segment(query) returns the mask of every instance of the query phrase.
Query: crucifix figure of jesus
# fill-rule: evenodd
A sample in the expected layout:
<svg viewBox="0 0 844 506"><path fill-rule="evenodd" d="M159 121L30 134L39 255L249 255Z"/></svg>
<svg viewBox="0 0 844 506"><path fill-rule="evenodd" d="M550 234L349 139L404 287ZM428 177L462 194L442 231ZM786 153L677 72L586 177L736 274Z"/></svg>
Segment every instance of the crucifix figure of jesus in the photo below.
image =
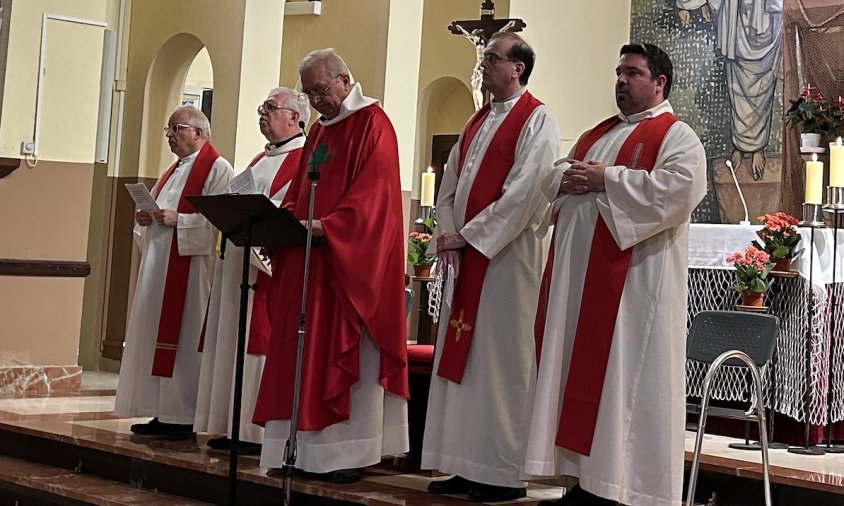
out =
<svg viewBox="0 0 844 506"><path fill-rule="evenodd" d="M485 101L484 93L482 89L482 65L484 58L484 51L487 43L492 35L498 32L510 31L518 32L526 27L524 20L512 18L494 19L494 1L488 0L481 3L481 14L479 20L470 20L452 21L448 28L451 33L465 36L476 48L476 61L470 79L475 110L479 110Z"/></svg>

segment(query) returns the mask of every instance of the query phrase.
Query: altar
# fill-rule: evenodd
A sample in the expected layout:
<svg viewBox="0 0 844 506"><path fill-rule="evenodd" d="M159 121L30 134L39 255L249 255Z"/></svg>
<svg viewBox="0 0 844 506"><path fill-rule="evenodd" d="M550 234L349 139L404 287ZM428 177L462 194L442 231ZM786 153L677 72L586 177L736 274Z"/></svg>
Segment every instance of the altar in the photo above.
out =
<svg viewBox="0 0 844 506"><path fill-rule="evenodd" d="M844 279L844 243L844 231L837 232L840 248L835 259L833 253L833 229L813 229L800 227L802 253L793 261L791 269L799 274L792 278L777 278L765 298L770 312L780 318L780 329L774 361L763 369L765 403L768 408L800 422L808 420L811 425L826 425L829 408L834 423L844 419L844 345L840 337L844 330L844 307L841 303L841 286ZM734 268L723 260L732 252L746 250L762 226L694 224L690 227L688 319L703 310L734 310L740 295L729 287L735 282ZM740 401L749 389L748 377L742 369L727 367L714 381L713 399ZM700 396L705 370L704 364L688 361L686 368L687 393L691 396ZM839 300L835 317L835 337L830 334L832 296ZM830 363L833 371L831 398L828 383ZM809 384L808 404L804 397L808 380ZM814 248L809 247L814 233ZM836 278L833 286L833 264Z"/></svg>

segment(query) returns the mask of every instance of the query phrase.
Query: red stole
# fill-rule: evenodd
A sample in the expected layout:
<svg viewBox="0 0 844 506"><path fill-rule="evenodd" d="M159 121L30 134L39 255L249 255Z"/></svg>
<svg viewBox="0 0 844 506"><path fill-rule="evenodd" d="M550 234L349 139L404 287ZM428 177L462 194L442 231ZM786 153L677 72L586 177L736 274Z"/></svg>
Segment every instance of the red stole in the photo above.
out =
<svg viewBox="0 0 844 506"><path fill-rule="evenodd" d="M299 429L309 431L319 430L350 418L351 388L358 382L362 333L367 330L381 355L377 381L387 391L397 396L408 397L404 295L405 241L396 135L382 108L374 104L356 111L341 121L331 125L315 124L310 132L298 170L281 204L299 219L307 218L310 182L307 178L310 157L325 160L317 166L321 176L314 200L314 218L320 220L325 231L325 243L312 248L301 394ZM262 426L267 420L290 420L297 345L297 327L301 302L304 247L279 248L273 259L273 277L268 300L272 327L267 357L253 419Z"/></svg>
<svg viewBox="0 0 844 506"><path fill-rule="evenodd" d="M481 293L489 259L468 244L464 249L460 265L460 275L455 284L451 315L449 320L437 375L457 383L462 381L472 339ZM526 91L517 101L492 138L482 160L468 196L464 224L502 196L504 183L512 167L515 157L516 144L526 122L535 109L543 104ZM460 157L458 169L458 177L463 168L469 147L477 132L489 113L490 107L489 102L472 117L465 128L460 147Z"/></svg>
<svg viewBox="0 0 844 506"><path fill-rule="evenodd" d="M586 456L590 456L613 336L627 273L634 248L620 249L600 214L596 222L581 300L580 309L555 444ZM634 170L652 170L665 135L677 119L673 114L664 113L656 117L642 120L625 140L613 165L622 165ZM575 149L575 159L583 160L592 145L620 121L617 117L603 122L583 137Z"/></svg>
<svg viewBox="0 0 844 506"><path fill-rule="evenodd" d="M189 274L192 256L181 256L178 252L178 228L174 226L166 274L164 291L152 367L152 376L172 377L180 334ZM206 142L199 151L182 190L176 211L181 214L196 213L196 209L186 200L185 196L200 195L214 163L219 156L211 144ZM155 189L156 198L180 163L176 162L168 169L159 181Z"/></svg>
<svg viewBox="0 0 844 506"><path fill-rule="evenodd" d="M268 314L267 303L267 296L271 277L262 271L258 271L256 279L257 288L254 293L250 321L247 353L254 355L266 355L269 345L269 339L271 327ZM298 148L287 153L278 170L271 184L268 195L272 199L286 184L292 180L299 165L302 149ZM265 153L260 153L249 166L252 167L265 156ZM244 254L251 254L251 252L244 252Z"/></svg>

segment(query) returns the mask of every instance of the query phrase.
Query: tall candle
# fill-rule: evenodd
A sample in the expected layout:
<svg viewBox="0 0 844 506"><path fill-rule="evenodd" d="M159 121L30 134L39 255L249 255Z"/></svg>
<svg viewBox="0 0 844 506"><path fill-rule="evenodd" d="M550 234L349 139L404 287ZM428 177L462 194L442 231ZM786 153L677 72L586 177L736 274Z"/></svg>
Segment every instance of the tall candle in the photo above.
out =
<svg viewBox="0 0 844 506"><path fill-rule="evenodd" d="M830 174L829 185L833 187L844 187L844 148L840 136L835 143L830 143Z"/></svg>
<svg viewBox="0 0 844 506"><path fill-rule="evenodd" d="M435 184L435 178L436 176L433 172L432 167L428 167L427 171L422 174L421 184L420 203L421 206L433 206L434 202Z"/></svg>
<svg viewBox="0 0 844 506"><path fill-rule="evenodd" d="M813 153L812 161L806 161L806 167L805 190L805 203L816 204L822 204L823 165L823 162L817 161L817 155Z"/></svg>

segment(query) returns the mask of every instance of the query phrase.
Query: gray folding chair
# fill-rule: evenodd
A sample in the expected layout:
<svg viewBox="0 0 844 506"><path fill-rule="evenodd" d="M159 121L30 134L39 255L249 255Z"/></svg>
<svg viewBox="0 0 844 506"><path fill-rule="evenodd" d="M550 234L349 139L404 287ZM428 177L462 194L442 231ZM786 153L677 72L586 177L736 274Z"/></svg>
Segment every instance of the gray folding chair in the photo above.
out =
<svg viewBox="0 0 844 506"><path fill-rule="evenodd" d="M686 506L693 506L701 452L707 416L711 416L757 422L762 450L765 502L766 506L771 506L768 451L768 443L760 368L770 360L774 352L780 322L776 316L754 313L727 311L702 311L693 318L687 341L687 359L710 364L704 380L701 405L687 404L687 412L699 413L697 434L689 481ZM748 411L709 406L713 378L722 365L747 367L751 374L755 399Z"/></svg>

